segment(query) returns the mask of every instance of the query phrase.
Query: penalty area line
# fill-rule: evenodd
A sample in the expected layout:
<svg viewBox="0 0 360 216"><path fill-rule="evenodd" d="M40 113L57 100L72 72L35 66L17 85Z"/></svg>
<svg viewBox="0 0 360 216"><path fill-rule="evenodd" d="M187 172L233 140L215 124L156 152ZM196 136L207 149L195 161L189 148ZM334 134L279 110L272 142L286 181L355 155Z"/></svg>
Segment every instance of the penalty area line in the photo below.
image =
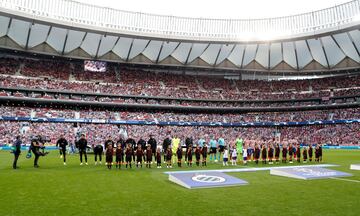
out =
<svg viewBox="0 0 360 216"><path fill-rule="evenodd" d="M359 180L347 179L343 178L331 177L331 179L339 180L352 182L356 183L360 183L360 181Z"/></svg>

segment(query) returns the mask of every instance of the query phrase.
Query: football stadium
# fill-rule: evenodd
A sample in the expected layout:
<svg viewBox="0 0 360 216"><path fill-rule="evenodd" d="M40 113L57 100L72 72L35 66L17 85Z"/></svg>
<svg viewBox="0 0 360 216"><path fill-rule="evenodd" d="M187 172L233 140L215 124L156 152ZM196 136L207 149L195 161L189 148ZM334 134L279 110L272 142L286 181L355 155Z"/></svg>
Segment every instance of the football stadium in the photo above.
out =
<svg viewBox="0 0 360 216"><path fill-rule="evenodd" d="M0 0L0 215L168 215L272 215L359 216L360 210L360 0L314 1L291 1L299 5L295 10L287 9L290 1L232 1L235 5L227 5L229 1L162 1L166 14L153 10L160 7L151 1L137 1L134 9L125 7L126 1L21 0ZM246 8L247 2L260 2L255 11ZM205 14L212 7L223 13ZM195 10L195 15L185 14L191 9ZM237 6L242 12L233 16ZM246 12L255 15L245 19ZM275 2L283 2L283 7Z"/></svg>

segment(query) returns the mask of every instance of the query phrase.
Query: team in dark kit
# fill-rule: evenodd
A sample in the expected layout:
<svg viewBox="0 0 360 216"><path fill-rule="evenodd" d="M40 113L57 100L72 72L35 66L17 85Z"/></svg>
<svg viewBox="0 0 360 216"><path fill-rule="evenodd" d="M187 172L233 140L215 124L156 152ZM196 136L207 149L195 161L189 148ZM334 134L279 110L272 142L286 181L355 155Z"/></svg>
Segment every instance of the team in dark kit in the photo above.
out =
<svg viewBox="0 0 360 216"><path fill-rule="evenodd" d="M131 138L125 139L121 138L115 143L110 136L105 140L104 145L98 144L89 146L84 134L81 134L75 145L79 153L80 166L84 164L88 165L87 151L92 148L94 155L95 165L102 164L102 158L104 153L105 155L107 169L111 169L114 164L116 169L121 169L124 164L126 169L131 168L133 163L138 168L142 168L144 163L146 168L151 168L154 160L157 168L162 168L162 158L167 168L172 168L175 160L177 161L177 167L183 167L183 160L188 167L193 167L193 160L194 156L196 167L207 166L207 157L209 150L207 143L203 142L201 147L199 144L194 145L192 138L185 138L185 146L179 145L173 153L172 139L170 135L165 138L160 147L152 134L147 142L142 137L137 142ZM264 164L276 164L280 163L280 157L282 163L304 162L303 163L314 161L317 162L322 162L322 144L316 144L315 148L311 145L300 146L300 144L291 143L288 145L280 145L279 143L271 144L257 143L252 146L246 144L242 144L242 152L236 152L236 143L232 146L222 146L223 149L229 150L233 158L237 158L237 154L242 154L243 164L252 161L256 164L260 162ZM31 143L27 155L27 159L34 155L34 167L39 168L38 162L40 157L50 153L44 151L46 141L40 136L36 136L31 139ZM67 161L67 146L70 144L62 133L56 143L58 150L65 166ZM20 136L17 136L13 144L12 153L14 154L13 167L15 169L19 168L17 164L21 151L22 141ZM210 148L213 154L221 153L220 146Z"/></svg>

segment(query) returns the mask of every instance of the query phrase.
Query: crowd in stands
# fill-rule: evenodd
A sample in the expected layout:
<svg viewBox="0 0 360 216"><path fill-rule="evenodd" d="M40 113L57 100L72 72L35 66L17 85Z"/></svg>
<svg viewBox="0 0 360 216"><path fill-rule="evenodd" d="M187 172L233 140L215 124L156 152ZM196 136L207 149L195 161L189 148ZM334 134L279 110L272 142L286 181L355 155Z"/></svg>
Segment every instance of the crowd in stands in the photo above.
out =
<svg viewBox="0 0 360 216"><path fill-rule="evenodd" d="M80 124L76 125L68 123L35 123L8 121L0 121L0 145L12 143L16 134L22 133L25 143L28 144L32 136L37 135L45 136L53 143L59 138L60 134L65 134L65 136L70 142L74 142L76 136L80 133L85 134L90 145L101 144L110 136L116 141L121 137L126 138L131 137L137 141L141 138L146 139L153 134L159 145L168 136L176 136L180 138L183 145L186 137L191 137L196 144L198 139L203 138L208 142L211 136L215 138L223 137L227 143L234 143L236 138L241 138L248 144L267 142L272 140L280 135L281 143L319 143L333 145L360 145L360 124L356 123L352 124L323 125L300 127L282 127L278 128L270 127L246 127L236 127L232 128L226 127L208 127L164 126L148 125L144 126L132 125L125 125L121 126L106 124Z"/></svg>
<svg viewBox="0 0 360 216"><path fill-rule="evenodd" d="M301 92L297 91L288 91L284 88L282 92L277 92L273 90L263 89L253 89L249 85L247 91L240 92L228 90L205 90L200 87L196 90L179 86L175 87L171 86L162 85L163 81L153 83L146 79L140 80L133 79L132 83L122 79L117 84L113 83L101 83L85 81L71 81L37 78L31 79L28 77L18 77L0 76L0 86L7 87L18 87L34 89L44 89L76 92L97 93L102 93L122 95L132 95L155 96L178 98L198 98L202 99L233 100L255 100L259 99L270 100L293 99L315 98L319 98L335 96L354 95L360 95L360 84L356 84L358 79L345 78L354 81L353 85L337 89L327 89L312 91ZM261 86L264 81L255 81L260 83L254 86ZM175 76L166 74L176 80L177 75ZM198 78L191 78L194 83L194 79L200 79ZM123 73L120 77L126 77ZM150 74L143 72L140 74ZM293 81L283 81L284 83ZM84 77L90 77L88 74ZM345 79L339 79L340 82ZM249 81L241 81L245 83ZM88 73L95 73L93 72L85 72ZM146 77L145 75L141 77Z"/></svg>
<svg viewBox="0 0 360 216"><path fill-rule="evenodd" d="M281 101L274 102L252 101L236 101L232 102L222 101L213 102L209 101L191 101L172 99L157 99L137 98L133 98L118 96L114 96L110 97L108 96L86 95L78 95L61 93L57 92L53 93L44 93L34 92L30 90L26 91L21 90L17 89L16 91L12 90L5 89L0 91L0 96L18 97L43 99L60 100L73 100L78 101L101 102L105 102L117 104L136 104L153 105L176 106L189 107L187 106L202 107L219 107L217 108L226 107L271 107L284 107L307 106L315 106L321 104L325 105L334 103L338 104L343 103L351 103L356 102L356 98L352 97L344 99L345 98L338 99L338 101L328 100L293 101L289 102L279 102Z"/></svg>
<svg viewBox="0 0 360 216"><path fill-rule="evenodd" d="M11 58L0 58L0 74L4 74L13 75L16 73L20 66L20 62L15 59Z"/></svg>
<svg viewBox="0 0 360 216"><path fill-rule="evenodd" d="M221 114L199 113L185 113L163 112L132 112L126 111L92 110L80 110L76 111L68 109L40 108L20 107L0 106L0 116L17 117L35 117L40 118L44 117L49 118L78 118L110 120L140 120L170 122L217 122L226 123L249 122L293 122L312 121L335 120L343 120L360 119L360 108L339 109L331 110L297 111L299 112L280 112L258 113Z"/></svg>
<svg viewBox="0 0 360 216"><path fill-rule="evenodd" d="M69 78L70 64L67 63L63 61L49 61L30 59L26 59L22 62L24 65L21 69L21 74L25 76L32 77L46 77L51 79L68 80Z"/></svg>
<svg viewBox="0 0 360 216"><path fill-rule="evenodd" d="M335 100L307 100L303 101L299 100L289 101L273 101L269 102L263 101L214 101L188 100L171 98L169 99L150 98L142 97L142 98L118 96L111 96L94 94L87 95L79 94L81 95L76 95L72 93L65 93L56 91L54 92L49 92L45 93L35 92L29 89L25 90L16 88L16 90L10 90L5 88L5 89L0 90L0 96L19 97L35 98L40 99L63 100L90 101L88 102L106 102L118 104L134 104L155 105L176 106L189 107L187 106L204 107L219 107L217 108L226 107L283 107L306 106L315 106L321 104L325 105L334 103L338 104L343 103L351 103L356 102L356 97L342 98Z"/></svg>
<svg viewBox="0 0 360 216"><path fill-rule="evenodd" d="M340 77L306 80L281 81L235 80L178 74L171 74L159 72L151 72L109 64L107 72L84 72L83 66L77 62L53 60L2 58L0 60L0 87L55 90L61 91L114 94L124 95L160 96L164 97L227 100L267 100L288 99L323 98L323 103L334 103L326 98L337 96L360 95L360 77ZM96 124L43 123L8 121L0 121L0 144L11 143L16 133L22 133L27 144L32 135L44 135L54 142L62 132L68 140L73 141L78 132L85 133L90 145L101 143L110 135L117 139L121 136L131 137L135 139L146 138L152 133L160 143L168 136L179 136L183 143L186 137L191 137L195 140L202 138L208 141L211 136L224 137L227 142L233 142L238 136L250 144L272 140L280 132L282 142L323 143L345 145L359 145L360 135L360 123L298 127L247 127L214 127L164 126L148 125L144 126L126 125ZM320 120L360 119L360 108L290 112L220 114L198 113L150 112L136 112L101 110L74 110L70 109L0 106L0 116L51 118L81 118L123 120L169 121L234 123L239 122L276 122ZM12 94L5 90L1 90L0 96L28 97L35 98L128 103L188 106L230 107L249 106L275 107L280 106L303 106L320 104L316 101L302 102L285 102L261 103L249 101L245 102L218 102L142 99L118 97L78 96L58 93L50 94L33 93L26 95L20 91Z"/></svg>
<svg viewBox="0 0 360 216"><path fill-rule="evenodd" d="M218 78L177 74L171 74L160 72L149 72L131 68L124 68L117 65L108 64L108 68L107 72L85 72L82 65L78 62L74 63L68 61L27 59L17 60L9 58L0 58L0 74L8 74L13 75L17 69L22 77L11 77L1 76L0 81L0 86L7 87L17 87L65 90L77 92L106 93L128 95L165 96L163 97L183 98L222 99L245 100L270 99L301 99L305 98L338 96L360 94L360 78L339 77L305 80L279 81L241 80L233 80ZM75 79L70 79L71 73ZM29 77L35 77L31 80Z"/></svg>

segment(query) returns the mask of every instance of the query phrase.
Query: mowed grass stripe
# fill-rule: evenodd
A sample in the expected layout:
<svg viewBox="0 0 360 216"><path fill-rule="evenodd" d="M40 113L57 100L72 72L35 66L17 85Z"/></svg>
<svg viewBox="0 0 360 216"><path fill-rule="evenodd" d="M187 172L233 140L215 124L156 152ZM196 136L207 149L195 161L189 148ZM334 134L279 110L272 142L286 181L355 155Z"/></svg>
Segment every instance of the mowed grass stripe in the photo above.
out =
<svg viewBox="0 0 360 216"><path fill-rule="evenodd" d="M271 176L268 171L236 173L227 173L248 181L249 185L237 187L190 190L169 182L165 171L207 169L220 169L224 168L221 163L208 163L207 168L189 167L168 169L164 168L159 169L153 164L151 169L143 168L128 170L123 165L121 170L116 170L114 165L112 170L108 170L104 165L95 166L93 157L89 155L89 166L80 166L78 156L68 156L67 166L63 165L57 151L53 151L47 156L40 159L40 169L32 168L33 159L25 159L25 152L19 159L20 170L11 170L12 154L2 151L0 155L0 188L1 192L0 201L0 215L143 215L240 215L322 215L360 215L360 184L332 179L316 180L307 181L276 176ZM349 170L350 164L360 163L360 151L334 150L324 150L324 163L331 164L336 164L340 166L329 168L351 173L355 176L346 179L360 180L360 172L355 170ZM253 167L276 166L274 165L256 165L252 162L246 167Z"/></svg>

